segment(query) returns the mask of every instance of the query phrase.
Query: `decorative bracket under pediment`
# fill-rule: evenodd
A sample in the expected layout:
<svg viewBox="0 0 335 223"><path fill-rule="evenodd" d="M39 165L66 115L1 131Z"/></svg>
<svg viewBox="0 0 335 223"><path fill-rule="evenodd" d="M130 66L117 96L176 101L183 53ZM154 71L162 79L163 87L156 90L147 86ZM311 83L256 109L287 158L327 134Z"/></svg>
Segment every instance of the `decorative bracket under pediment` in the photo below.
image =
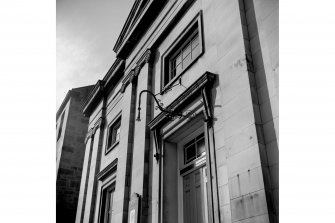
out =
<svg viewBox="0 0 335 223"><path fill-rule="evenodd" d="M139 59L136 63L135 67L129 71L125 78L123 79L121 89L121 93L124 93L125 90L128 85L137 81L137 78L143 66L147 63L149 63L152 57L151 56L152 54L150 49L147 49L144 53Z"/></svg>
<svg viewBox="0 0 335 223"><path fill-rule="evenodd" d="M93 130L93 134L96 134L94 133L98 130L96 129L102 128L103 128L103 127L105 123L105 119L102 117L100 117L96 122L94 125Z"/></svg>
<svg viewBox="0 0 335 223"><path fill-rule="evenodd" d="M91 138L93 137L93 129L92 128L90 129L89 130L86 135L85 140L85 144L87 144L87 141Z"/></svg>
<svg viewBox="0 0 335 223"><path fill-rule="evenodd" d="M101 117L95 122L95 123L93 127L90 129L88 131L85 138L85 145L89 139L94 137L95 134L98 128L103 128L103 127L105 123L105 119Z"/></svg>

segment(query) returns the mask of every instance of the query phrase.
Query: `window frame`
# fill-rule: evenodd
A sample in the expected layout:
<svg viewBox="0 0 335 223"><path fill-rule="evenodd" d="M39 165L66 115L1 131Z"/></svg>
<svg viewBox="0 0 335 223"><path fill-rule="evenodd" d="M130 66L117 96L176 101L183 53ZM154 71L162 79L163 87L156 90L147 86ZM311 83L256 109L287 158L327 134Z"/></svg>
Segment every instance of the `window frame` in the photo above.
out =
<svg viewBox="0 0 335 223"><path fill-rule="evenodd" d="M166 66L168 66L167 71L168 69L168 75L170 80L173 80L175 76L179 76L184 70L188 69L188 68L194 60L196 60L200 54L201 52L201 46L199 32L198 28L195 28L194 26L194 30L190 30L189 35L186 39L184 39L179 47L176 47L175 52L170 56L169 57L167 62L168 62ZM181 58L181 62L180 63L183 67L184 60L186 57L184 59L184 54L185 50L184 50L190 43L190 53L186 56L190 55L192 56L192 42L194 37L198 36L199 40L198 47L199 45L200 51L199 55L198 55L191 59L191 62L184 68L182 67L180 74L176 74L173 78L170 77L172 72L172 65L173 63L180 54Z"/></svg>
<svg viewBox="0 0 335 223"><path fill-rule="evenodd" d="M115 188L111 185L103 191L103 199L102 197L104 204L103 203L104 213L104 220L103 218L104 223L106 223L110 222L112 213L109 213L110 209L114 208L113 207L113 201ZM112 199L111 197L112 194Z"/></svg>
<svg viewBox="0 0 335 223"><path fill-rule="evenodd" d="M121 132L121 114L120 114L116 116L112 122L108 125L107 130L108 130L107 137L106 146L105 155L115 148L119 143L120 140L120 136L119 138L117 141L116 138L114 142L113 143L113 138L117 136L117 129L120 129L119 131ZM120 133L119 132L119 137L120 135ZM115 132L115 136L114 134Z"/></svg>
<svg viewBox="0 0 335 223"><path fill-rule="evenodd" d="M206 151L205 154L201 153L202 154L198 154L198 148L199 142L203 140L204 142L205 138L204 134L203 132L194 137L183 145L183 146L184 166L188 166L188 165L201 159L205 156L206 156ZM192 158L187 159L187 149L192 148L190 147L194 145L195 156L191 157ZM205 144L204 145L205 147Z"/></svg>
<svg viewBox="0 0 335 223"><path fill-rule="evenodd" d="M100 223L104 223L108 222L109 219L105 219L108 217L108 213L110 206L110 201L109 196L112 192L113 194L112 207L113 207L115 192L115 182L114 178L110 181L109 181L102 186L101 189L100 205L99 212L99 217L98 222ZM107 202L108 199L108 204Z"/></svg>
<svg viewBox="0 0 335 223"><path fill-rule="evenodd" d="M205 50L204 42L203 37L202 11L202 10L192 19L192 20L169 47L164 53L161 58L162 67L161 72L161 92L170 87L204 54ZM171 62L186 45L191 42L197 32L199 37L199 42L200 52L195 58L191 59L191 61L184 69L183 67L181 72L170 79Z"/></svg>
<svg viewBox="0 0 335 223"><path fill-rule="evenodd" d="M104 221L106 217L106 207L105 209L106 203L106 195L108 195L107 191L108 192L113 191L111 192L115 193L116 176L118 159L116 158L107 166L96 175L98 181L101 186L99 192L99 201L98 218L98 222L100 223L104 223ZM113 198L114 198L115 194L114 193Z"/></svg>

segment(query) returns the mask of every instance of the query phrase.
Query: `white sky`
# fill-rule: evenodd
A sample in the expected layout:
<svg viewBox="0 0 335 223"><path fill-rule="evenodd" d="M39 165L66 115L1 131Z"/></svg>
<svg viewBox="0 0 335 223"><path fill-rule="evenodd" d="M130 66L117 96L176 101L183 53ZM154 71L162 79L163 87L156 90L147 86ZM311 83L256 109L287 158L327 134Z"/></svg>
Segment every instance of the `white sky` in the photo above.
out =
<svg viewBox="0 0 335 223"><path fill-rule="evenodd" d="M87 85L95 84L98 80L103 78L115 59L115 55L113 47L135 0L57 0L56 3L56 93L56 108L58 109L66 94L70 89Z"/></svg>

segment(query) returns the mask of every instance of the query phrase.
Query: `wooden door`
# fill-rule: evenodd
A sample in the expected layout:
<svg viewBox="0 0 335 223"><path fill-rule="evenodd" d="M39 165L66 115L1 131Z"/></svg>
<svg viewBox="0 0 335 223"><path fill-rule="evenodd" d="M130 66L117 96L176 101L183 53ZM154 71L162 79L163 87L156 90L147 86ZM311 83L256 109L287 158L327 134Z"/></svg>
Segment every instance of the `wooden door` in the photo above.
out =
<svg viewBox="0 0 335 223"><path fill-rule="evenodd" d="M104 223L111 223L112 219L113 205L113 197L114 191L112 190L108 190L106 196L105 213L105 218Z"/></svg>
<svg viewBox="0 0 335 223"><path fill-rule="evenodd" d="M206 167L202 167L197 169L183 177L183 193L184 223L207 223L207 199L206 176Z"/></svg>

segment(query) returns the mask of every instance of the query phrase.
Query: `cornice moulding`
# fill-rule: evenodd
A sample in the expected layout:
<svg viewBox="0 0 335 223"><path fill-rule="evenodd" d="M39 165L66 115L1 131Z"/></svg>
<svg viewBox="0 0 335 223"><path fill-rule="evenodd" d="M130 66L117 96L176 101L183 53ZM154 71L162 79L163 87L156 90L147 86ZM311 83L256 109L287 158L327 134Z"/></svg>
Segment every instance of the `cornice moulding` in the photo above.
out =
<svg viewBox="0 0 335 223"><path fill-rule="evenodd" d="M105 82L99 79L94 88L86 100L86 101L83 106L83 112L85 116L89 116L92 111L92 110L96 103L97 99L99 99L102 94L103 90L103 86Z"/></svg>
<svg viewBox="0 0 335 223"><path fill-rule="evenodd" d="M117 40L113 48L114 52L116 52L119 48L122 41L126 35L128 30L129 29L131 24L130 24L133 20L133 19L141 1L142 0L135 0L132 7L130 12L127 18L125 23L124 24Z"/></svg>
<svg viewBox="0 0 335 223"><path fill-rule="evenodd" d="M145 48L156 49L165 38L168 34L175 26L180 20L190 7L196 0L172 0L170 5L169 3L164 5L161 10L165 14L160 14L157 16L160 22L154 26L149 28L150 32L149 36L145 39L139 51L141 51ZM136 56L129 61L127 59L127 63L126 70L130 66L134 63L132 62L136 60L137 56L141 52L135 52ZM177 5L177 9L178 7L176 14L172 15L171 14L172 9ZM129 54L133 53L132 49ZM147 33L143 34L146 35Z"/></svg>
<svg viewBox="0 0 335 223"><path fill-rule="evenodd" d="M109 176L111 172L116 171L117 167L117 164L118 160L116 157L116 159L101 171L96 175L96 176L98 180L102 180Z"/></svg>
<svg viewBox="0 0 335 223"><path fill-rule="evenodd" d="M107 94L110 89L114 87L113 85L115 80L122 75L123 75L125 65L125 61L118 58L117 58L103 79L98 81L95 86L91 93L88 97L84 104L83 108L83 112L85 116L89 116L92 111L97 104L101 99L104 94Z"/></svg>
<svg viewBox="0 0 335 223"><path fill-rule="evenodd" d="M108 85L113 78L114 76L115 78L116 73L117 73L124 70L125 62L124 60L117 58L114 62L110 69L108 71L106 75L104 76L103 81L107 82L104 84Z"/></svg>
<svg viewBox="0 0 335 223"><path fill-rule="evenodd" d="M149 0L140 16L137 19L137 20L130 24L133 19L132 17L136 16L134 12L132 15L132 11L129 16L132 16L126 22L124 28L123 28L113 49L117 55L118 58L126 59L141 38L146 32L160 12L168 1L166 0ZM139 7L140 3L136 6Z"/></svg>

